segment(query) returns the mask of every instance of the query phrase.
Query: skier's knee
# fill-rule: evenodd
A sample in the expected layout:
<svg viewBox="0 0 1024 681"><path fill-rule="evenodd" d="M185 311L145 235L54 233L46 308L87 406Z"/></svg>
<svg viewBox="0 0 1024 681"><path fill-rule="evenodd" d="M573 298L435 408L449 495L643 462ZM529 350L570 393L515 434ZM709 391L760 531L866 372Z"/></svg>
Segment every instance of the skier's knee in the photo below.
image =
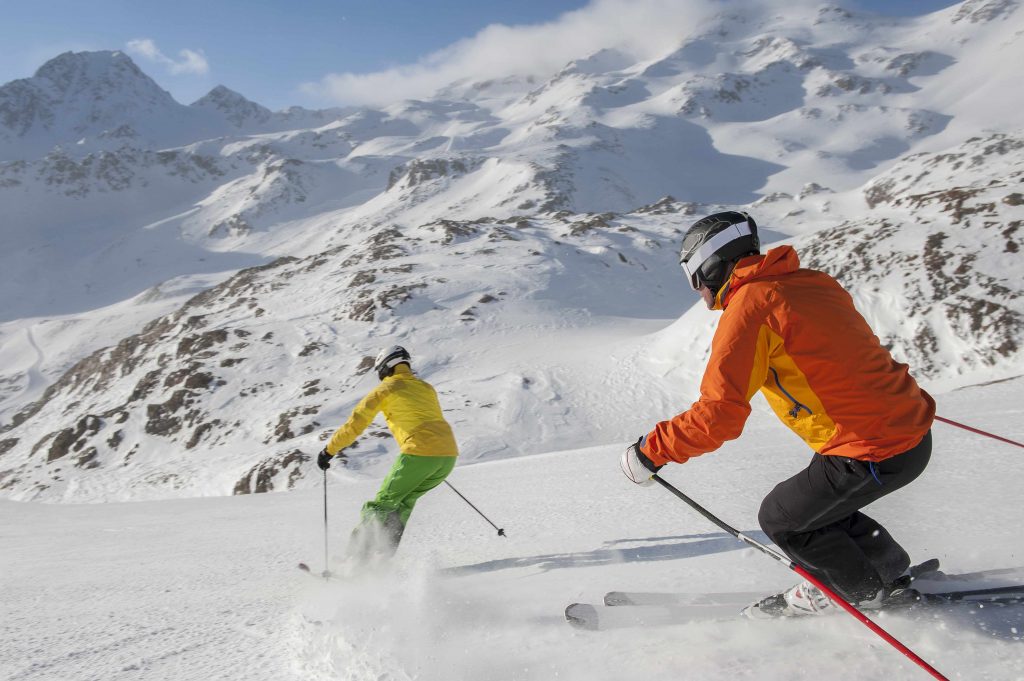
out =
<svg viewBox="0 0 1024 681"><path fill-rule="evenodd" d="M758 521L761 528L769 538L777 544L779 544L779 537L791 529L790 524L784 513L778 503L770 495L763 500L758 513Z"/></svg>

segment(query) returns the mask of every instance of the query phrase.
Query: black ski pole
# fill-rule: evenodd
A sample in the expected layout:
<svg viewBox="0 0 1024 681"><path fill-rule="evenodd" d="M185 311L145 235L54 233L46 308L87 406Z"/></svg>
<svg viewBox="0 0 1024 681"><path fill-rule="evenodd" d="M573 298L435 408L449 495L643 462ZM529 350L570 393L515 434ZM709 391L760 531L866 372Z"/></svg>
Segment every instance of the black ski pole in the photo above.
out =
<svg viewBox="0 0 1024 681"><path fill-rule="evenodd" d="M944 681L950 681L920 657L842 597L801 566L782 554L738 531L712 514L682 492L655 473L652 478L669 491L711 522L737 539L782 563L818 588L823 593L841 607L935 678Z"/></svg>
<svg viewBox="0 0 1024 681"><path fill-rule="evenodd" d="M493 527L497 530L497 536L506 537L504 530L498 527L464 496L445 479L444 483L461 498Z"/></svg>
<svg viewBox="0 0 1024 681"><path fill-rule="evenodd" d="M324 521L324 569L321 575L327 580L330 576L330 572L328 568L328 520L327 497L327 471L323 469L323 499Z"/></svg>

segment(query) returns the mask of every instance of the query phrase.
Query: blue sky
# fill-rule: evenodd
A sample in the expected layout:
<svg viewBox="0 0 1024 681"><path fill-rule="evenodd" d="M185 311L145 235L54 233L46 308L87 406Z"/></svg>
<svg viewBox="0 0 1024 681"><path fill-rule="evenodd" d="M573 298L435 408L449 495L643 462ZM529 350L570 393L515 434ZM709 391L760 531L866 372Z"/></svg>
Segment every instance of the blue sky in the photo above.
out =
<svg viewBox="0 0 1024 681"><path fill-rule="evenodd" d="M322 96L327 89L336 97L362 97L372 88L387 87L392 78L361 79L361 74L398 73L455 51L468 51L469 40L490 26L490 35L508 37L521 27L557 21L567 12L603 7L606 19L623 0L297 0L288 2L251 0L184 0L154 2L149 0L0 0L0 42L5 48L0 64L0 83L29 76L48 59L66 50L127 50L143 69L182 103L189 103L221 83L274 110L290 105L323 106L332 103ZM896 15L921 14L955 4L950 0L839 0L845 6ZM659 0L683 5L690 0Z"/></svg>

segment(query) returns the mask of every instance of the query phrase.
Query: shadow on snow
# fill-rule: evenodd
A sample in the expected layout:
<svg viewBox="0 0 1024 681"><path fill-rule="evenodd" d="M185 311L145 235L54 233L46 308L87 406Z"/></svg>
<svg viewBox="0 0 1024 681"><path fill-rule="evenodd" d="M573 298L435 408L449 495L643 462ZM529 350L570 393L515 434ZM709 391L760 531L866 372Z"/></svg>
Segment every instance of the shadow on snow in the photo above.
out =
<svg viewBox="0 0 1024 681"><path fill-rule="evenodd" d="M457 575L534 567L543 572L559 569L587 567L626 563L685 559L748 548L745 544L724 533L624 539L606 542L605 547L583 552L548 554L508 558L443 569L444 574ZM746 534L763 542L769 541L761 531ZM619 548L614 547L620 544L638 544L642 545ZM673 542L669 543L654 543L650 542Z"/></svg>

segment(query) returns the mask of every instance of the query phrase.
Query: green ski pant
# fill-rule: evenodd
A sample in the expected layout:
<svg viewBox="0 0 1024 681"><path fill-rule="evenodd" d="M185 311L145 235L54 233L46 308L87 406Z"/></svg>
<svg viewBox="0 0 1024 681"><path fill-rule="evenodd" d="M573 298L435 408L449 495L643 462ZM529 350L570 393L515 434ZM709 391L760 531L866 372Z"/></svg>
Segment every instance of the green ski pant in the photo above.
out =
<svg viewBox="0 0 1024 681"><path fill-rule="evenodd" d="M454 468L457 456L424 456L400 454L384 480L378 493L374 499L365 503L360 513L363 523L373 518L384 524L397 513L402 529L407 524L417 500L427 492L441 484Z"/></svg>

